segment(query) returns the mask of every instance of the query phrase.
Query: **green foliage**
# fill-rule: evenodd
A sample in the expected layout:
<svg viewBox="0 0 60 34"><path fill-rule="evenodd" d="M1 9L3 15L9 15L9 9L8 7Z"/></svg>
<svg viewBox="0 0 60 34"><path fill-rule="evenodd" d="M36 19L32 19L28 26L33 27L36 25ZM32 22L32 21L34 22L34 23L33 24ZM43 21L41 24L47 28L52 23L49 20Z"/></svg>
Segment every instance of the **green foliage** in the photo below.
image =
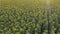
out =
<svg viewBox="0 0 60 34"><path fill-rule="evenodd" d="M45 3L46 1L45 0L39 0L39 1L38 0L26 0L26 1L25 0L24 1L22 0L20 1L20 0L10 0L8 1L8 0L0 0L0 34L60 34L60 7L58 6L59 5L57 1L57 5L53 3L56 2L56 1L55 1L54 0L52 1L52 0L51 1L52 3L51 3L50 9L48 9L46 3ZM50 11L51 13L48 14L48 11ZM54 2L53 1L54 1Z"/></svg>

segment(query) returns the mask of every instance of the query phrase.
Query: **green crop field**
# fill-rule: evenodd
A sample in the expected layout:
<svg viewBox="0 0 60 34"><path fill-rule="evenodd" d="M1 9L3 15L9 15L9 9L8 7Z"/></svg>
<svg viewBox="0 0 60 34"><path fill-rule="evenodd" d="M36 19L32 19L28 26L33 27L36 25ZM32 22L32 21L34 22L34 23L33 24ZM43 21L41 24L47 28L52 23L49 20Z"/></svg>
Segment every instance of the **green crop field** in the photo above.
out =
<svg viewBox="0 0 60 34"><path fill-rule="evenodd" d="M0 0L0 34L60 34L60 0Z"/></svg>

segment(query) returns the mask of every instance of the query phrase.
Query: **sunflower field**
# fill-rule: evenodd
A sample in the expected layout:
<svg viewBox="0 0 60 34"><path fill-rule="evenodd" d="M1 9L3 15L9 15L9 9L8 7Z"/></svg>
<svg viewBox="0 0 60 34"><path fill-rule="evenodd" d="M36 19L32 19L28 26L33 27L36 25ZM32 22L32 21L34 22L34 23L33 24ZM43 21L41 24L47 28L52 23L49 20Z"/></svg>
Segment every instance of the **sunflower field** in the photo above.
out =
<svg viewBox="0 0 60 34"><path fill-rule="evenodd" d="M0 34L60 34L60 0L0 0Z"/></svg>

